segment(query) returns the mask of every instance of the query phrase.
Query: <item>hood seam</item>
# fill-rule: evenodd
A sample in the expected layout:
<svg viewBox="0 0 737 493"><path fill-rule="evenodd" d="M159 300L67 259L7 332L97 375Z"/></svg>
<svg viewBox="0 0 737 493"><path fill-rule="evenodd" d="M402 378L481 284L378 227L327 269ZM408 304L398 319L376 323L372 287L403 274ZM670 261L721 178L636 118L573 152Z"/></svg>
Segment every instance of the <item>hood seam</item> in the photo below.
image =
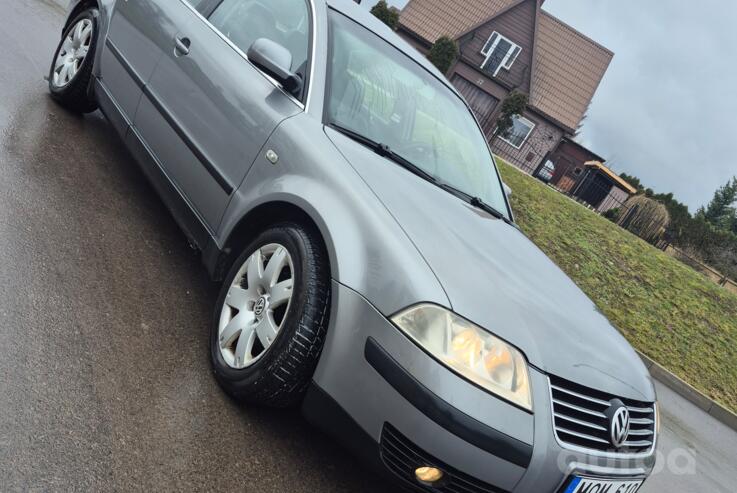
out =
<svg viewBox="0 0 737 493"><path fill-rule="evenodd" d="M334 147L349 166L370 191L397 225L404 234L407 239L417 252L432 274L435 278L446 299L448 304L448 308L452 311L454 310L450 297L446 289L435 270L433 269L428 260L403 226L383 201L360 173L355 168L351 162L327 132L327 127L323 124L323 130L326 136Z"/></svg>

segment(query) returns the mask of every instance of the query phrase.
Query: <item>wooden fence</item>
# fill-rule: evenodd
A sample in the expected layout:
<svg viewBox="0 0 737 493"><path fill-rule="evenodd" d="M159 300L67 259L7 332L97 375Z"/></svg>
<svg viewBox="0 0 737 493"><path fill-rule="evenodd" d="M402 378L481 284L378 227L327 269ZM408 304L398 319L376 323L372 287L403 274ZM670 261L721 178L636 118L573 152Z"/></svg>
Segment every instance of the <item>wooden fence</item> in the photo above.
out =
<svg viewBox="0 0 737 493"><path fill-rule="evenodd" d="M691 256L682 250L669 244L664 251L669 255L685 263L705 275L711 280L728 290L736 294L737 294L737 282L726 277L719 272L695 258Z"/></svg>

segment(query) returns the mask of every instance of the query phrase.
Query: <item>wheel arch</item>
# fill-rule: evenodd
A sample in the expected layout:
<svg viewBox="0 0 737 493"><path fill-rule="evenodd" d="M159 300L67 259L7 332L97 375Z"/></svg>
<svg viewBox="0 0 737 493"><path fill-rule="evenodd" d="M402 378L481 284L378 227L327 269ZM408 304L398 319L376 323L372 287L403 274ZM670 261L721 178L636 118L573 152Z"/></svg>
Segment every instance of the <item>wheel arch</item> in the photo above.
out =
<svg viewBox="0 0 737 493"><path fill-rule="evenodd" d="M206 262L213 278L218 281L224 278L228 270L240 253L255 236L269 226L274 224L286 222L293 222L312 230L316 235L322 249L327 255L331 276L334 263L334 258L332 244L317 220L302 207L293 202L282 199L274 199L259 204L248 211L240 218L228 234L221 248L217 248L216 258Z"/></svg>
<svg viewBox="0 0 737 493"><path fill-rule="evenodd" d="M77 17L80 13L89 8L96 8L100 11L101 5L98 0L75 0L70 6L71 8L68 12L66 20L62 28L62 36L66 30L69 26L73 19Z"/></svg>

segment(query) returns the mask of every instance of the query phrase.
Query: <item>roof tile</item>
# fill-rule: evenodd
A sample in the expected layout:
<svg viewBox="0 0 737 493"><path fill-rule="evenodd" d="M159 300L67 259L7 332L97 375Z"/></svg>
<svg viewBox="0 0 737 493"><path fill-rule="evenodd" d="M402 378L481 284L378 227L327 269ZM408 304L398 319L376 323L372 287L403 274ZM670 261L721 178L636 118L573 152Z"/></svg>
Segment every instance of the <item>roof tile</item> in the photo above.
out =
<svg viewBox="0 0 737 493"><path fill-rule="evenodd" d="M458 37L470 28L483 20L492 16L507 7L517 2L519 0L410 0L402 11L401 22L407 28L428 41L433 42L443 36Z"/></svg>
<svg viewBox="0 0 737 493"><path fill-rule="evenodd" d="M531 84L530 105L571 129L575 129L580 122L613 57L612 52L546 12L542 10L538 23L535 66ZM444 35L458 37L485 20L518 2L520 0L411 0L402 12L401 22L404 27L430 42Z"/></svg>
<svg viewBox="0 0 737 493"><path fill-rule="evenodd" d="M613 53L546 12L542 11L539 19L536 58L536 67L533 76L530 102L532 106L574 130L581 120L613 57Z"/></svg>

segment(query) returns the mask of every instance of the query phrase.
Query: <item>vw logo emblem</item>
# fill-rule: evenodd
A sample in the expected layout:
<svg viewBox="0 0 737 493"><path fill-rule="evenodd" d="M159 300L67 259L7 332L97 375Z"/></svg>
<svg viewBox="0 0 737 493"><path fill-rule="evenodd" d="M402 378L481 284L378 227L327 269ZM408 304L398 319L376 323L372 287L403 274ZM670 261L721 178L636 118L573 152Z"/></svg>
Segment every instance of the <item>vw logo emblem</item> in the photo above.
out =
<svg viewBox="0 0 737 493"><path fill-rule="evenodd" d="M606 413L610 421L609 423L610 443L616 448L621 448L627 440L630 430L630 415L628 409L622 402L617 399L612 401L611 406Z"/></svg>
<svg viewBox="0 0 737 493"><path fill-rule="evenodd" d="M263 313L266 307L266 301L265 297L261 296L256 302L254 306L254 312L257 317L260 317Z"/></svg>

